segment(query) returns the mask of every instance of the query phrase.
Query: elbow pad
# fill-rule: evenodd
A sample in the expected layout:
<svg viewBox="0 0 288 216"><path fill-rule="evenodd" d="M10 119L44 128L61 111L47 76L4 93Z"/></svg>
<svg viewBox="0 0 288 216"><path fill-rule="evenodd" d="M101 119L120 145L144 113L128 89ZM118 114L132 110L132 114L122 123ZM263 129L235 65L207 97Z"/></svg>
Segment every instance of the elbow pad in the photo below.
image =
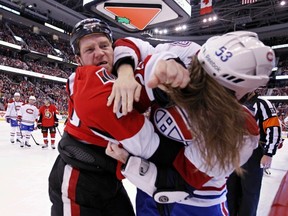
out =
<svg viewBox="0 0 288 216"><path fill-rule="evenodd" d="M144 159L138 157L132 156L130 156L127 162L123 168L122 170L122 174L133 184L138 188L145 192L152 197L152 196L156 190L155 183L157 175L157 170L156 166L152 163Z"/></svg>
<svg viewBox="0 0 288 216"><path fill-rule="evenodd" d="M125 165L122 170L122 174L133 184L140 189L152 197L153 197L156 202L164 204L172 203L177 202L181 202L187 199L191 195L187 192L179 188L161 189L157 190L155 184L158 172L156 166L152 163L144 159L134 156L130 156L127 163Z"/></svg>

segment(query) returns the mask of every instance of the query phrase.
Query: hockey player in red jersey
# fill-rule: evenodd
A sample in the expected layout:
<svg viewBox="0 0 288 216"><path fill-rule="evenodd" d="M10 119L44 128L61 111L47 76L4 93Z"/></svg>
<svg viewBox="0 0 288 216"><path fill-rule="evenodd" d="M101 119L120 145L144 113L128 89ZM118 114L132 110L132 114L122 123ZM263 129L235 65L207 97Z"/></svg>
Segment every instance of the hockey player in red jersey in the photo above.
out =
<svg viewBox="0 0 288 216"><path fill-rule="evenodd" d="M37 125L37 127L42 130L41 131L43 136L44 146L43 144L42 148L47 148L48 146L49 141L48 138L48 131L50 134L51 149L55 149L55 144L56 130L56 126L57 128L59 123L58 120L57 115L59 114L58 110L54 104L51 104L50 100L49 98L45 98L44 101L44 105L39 108L39 117Z"/></svg>
<svg viewBox="0 0 288 216"><path fill-rule="evenodd" d="M20 99L20 93L15 91L14 96L8 103L7 109L4 117L5 117L7 123L9 123L11 127L10 136L10 141L11 143L15 143L15 139L18 144L22 143L21 142L21 135L19 127L19 124L17 120L17 113L22 105L23 105L23 103Z"/></svg>
<svg viewBox="0 0 288 216"><path fill-rule="evenodd" d="M60 154L56 160L49 177L49 193L52 204L51 215L107 215L111 216L116 215L134 215L134 210L127 194L120 180L123 176L117 171L120 163L104 154L109 140L121 142L125 147L131 149L135 154L140 153L147 158L151 157L160 142L159 137L154 131L154 128L150 121L141 114L133 110L129 115L125 116L119 112L115 115L112 108L106 106L108 96L111 92L115 77L111 74L113 62L113 54L111 30L107 24L97 19L86 19L76 24L72 33L70 42L79 65L75 73L70 76L67 83L67 90L70 98L69 103L69 119L65 127L65 132L58 145L58 149ZM93 127L86 125L78 115L78 111L86 117L90 115L89 122L93 117ZM169 64L179 64L171 59ZM172 54L170 57L176 57ZM124 66L119 64L118 67Z"/></svg>

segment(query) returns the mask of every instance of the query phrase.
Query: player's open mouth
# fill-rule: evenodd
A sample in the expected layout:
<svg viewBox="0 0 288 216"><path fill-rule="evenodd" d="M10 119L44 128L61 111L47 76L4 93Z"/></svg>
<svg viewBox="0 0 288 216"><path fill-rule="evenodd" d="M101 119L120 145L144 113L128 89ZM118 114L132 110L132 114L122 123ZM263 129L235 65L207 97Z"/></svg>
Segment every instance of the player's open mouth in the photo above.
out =
<svg viewBox="0 0 288 216"><path fill-rule="evenodd" d="M101 61L103 62L99 62L97 65L97 66L106 65L108 63L105 61Z"/></svg>

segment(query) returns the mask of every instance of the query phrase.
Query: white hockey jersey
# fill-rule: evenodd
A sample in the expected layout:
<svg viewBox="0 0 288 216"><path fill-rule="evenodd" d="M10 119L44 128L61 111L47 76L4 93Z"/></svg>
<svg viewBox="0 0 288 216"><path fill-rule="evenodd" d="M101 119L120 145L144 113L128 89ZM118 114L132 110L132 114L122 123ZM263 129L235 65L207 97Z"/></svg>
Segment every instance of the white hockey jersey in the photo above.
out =
<svg viewBox="0 0 288 216"><path fill-rule="evenodd" d="M173 164L176 169L187 183L196 189L193 193L192 197L181 202L188 205L203 206L210 206L224 202L226 199L226 179L233 171L233 167L229 170L224 171L220 169L215 158L215 168L209 171L205 170L205 162L200 156L200 151L193 143L193 139L189 133L186 123L186 116L184 111L179 108L170 108L168 109L160 108L154 112L155 116L153 116L154 124L158 131L168 138L184 143L183 151L179 152L177 157ZM154 101L154 97L152 89L146 87L149 78L154 70L155 63L160 59L166 59L173 58L173 54L179 57L187 67L190 62L192 56L196 54L200 47L199 45L192 42L178 42L167 44L160 44L154 48L150 44L139 39L131 38L116 40L115 55L115 62L121 58L129 56L133 58L135 65L138 65L138 70L136 70L136 77L146 91L147 97L143 97L147 100ZM153 178L156 178L157 173L148 176L146 180L144 176L135 177L139 174L138 167L134 170L127 167L123 174L138 187L144 191L149 193L155 189ZM247 136L245 140L245 144L240 155L241 164L245 163L251 155L258 142L258 130L257 133ZM150 59L146 59L144 63L139 67L138 63L144 60L149 54L153 54ZM253 131L256 121L254 124L246 126ZM140 102L142 106L149 103L144 101L144 103ZM249 116L254 120L253 115ZM142 189L140 185L144 186Z"/></svg>
<svg viewBox="0 0 288 216"><path fill-rule="evenodd" d="M6 113L4 117L7 118L11 118L12 120L16 120L17 118L17 113L20 109L20 108L23 104L23 102L21 101L15 101L13 98L13 101L9 102L7 108Z"/></svg>
<svg viewBox="0 0 288 216"><path fill-rule="evenodd" d="M21 119L21 124L28 125L28 126L33 125L34 125L34 122L38 119L39 113L39 111L37 107L28 103L21 106L20 110L18 111L18 115Z"/></svg>
<svg viewBox="0 0 288 216"><path fill-rule="evenodd" d="M155 47L143 40L131 37L126 38L117 40L114 44L115 48L114 49L114 64L120 59L124 57L130 56L134 59L135 70L138 64L144 60L147 56L165 51L170 52L176 54L187 67L191 60L191 57L195 55L199 50L202 47L196 43L189 41L178 41L176 42L159 44Z"/></svg>

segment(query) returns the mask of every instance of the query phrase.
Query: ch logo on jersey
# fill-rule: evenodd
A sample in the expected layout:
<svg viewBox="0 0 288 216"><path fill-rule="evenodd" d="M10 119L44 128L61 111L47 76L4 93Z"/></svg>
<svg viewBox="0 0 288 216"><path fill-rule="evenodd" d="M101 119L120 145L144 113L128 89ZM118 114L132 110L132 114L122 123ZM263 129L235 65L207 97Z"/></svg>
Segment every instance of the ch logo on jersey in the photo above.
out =
<svg viewBox="0 0 288 216"><path fill-rule="evenodd" d="M26 108L26 113L31 114L35 113L34 112L34 110L29 108L27 110Z"/></svg>
<svg viewBox="0 0 288 216"><path fill-rule="evenodd" d="M44 114L45 118L50 119L52 118L52 113L48 110L50 109L45 109Z"/></svg>
<svg viewBox="0 0 288 216"><path fill-rule="evenodd" d="M274 59L274 54L271 52L267 52L266 57L269 62L272 62Z"/></svg>
<svg viewBox="0 0 288 216"><path fill-rule="evenodd" d="M106 84L110 82L114 82L116 77L112 74L108 73L105 68L102 68L95 73L99 78L103 84Z"/></svg>
<svg viewBox="0 0 288 216"><path fill-rule="evenodd" d="M169 138L183 143L187 145L191 144L192 136L181 116L175 109L171 112L167 110L160 108L159 108L155 111L154 116L154 122L158 130L165 136Z"/></svg>
<svg viewBox="0 0 288 216"><path fill-rule="evenodd" d="M172 45L176 46L180 46L185 47L189 46L191 43L190 41L175 41L177 42L173 42Z"/></svg>

